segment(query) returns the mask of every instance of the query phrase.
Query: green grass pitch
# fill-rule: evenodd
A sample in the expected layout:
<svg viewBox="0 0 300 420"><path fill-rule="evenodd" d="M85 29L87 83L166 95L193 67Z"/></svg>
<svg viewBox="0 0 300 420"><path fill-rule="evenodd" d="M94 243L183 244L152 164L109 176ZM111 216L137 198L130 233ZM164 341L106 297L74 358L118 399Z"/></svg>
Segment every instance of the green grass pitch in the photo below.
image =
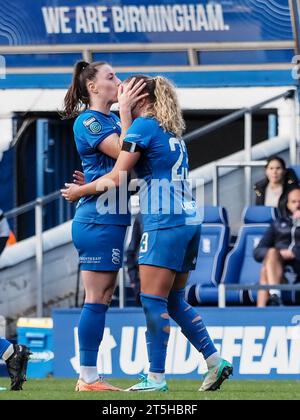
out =
<svg viewBox="0 0 300 420"><path fill-rule="evenodd" d="M100 393L78 393L74 391L76 381L68 379L51 379L31 380L24 384L24 389L22 392L0 391L0 400L103 400L159 400L163 401L178 400L256 400L264 399L281 400L300 400L300 381L238 381L230 380L223 384L222 390L216 392L202 393L197 391L201 382L190 380L168 380L169 392L163 393L114 393L110 392ZM111 383L125 389L127 387L133 384L135 380L112 380ZM0 378L0 387L9 387L9 380L4 378Z"/></svg>

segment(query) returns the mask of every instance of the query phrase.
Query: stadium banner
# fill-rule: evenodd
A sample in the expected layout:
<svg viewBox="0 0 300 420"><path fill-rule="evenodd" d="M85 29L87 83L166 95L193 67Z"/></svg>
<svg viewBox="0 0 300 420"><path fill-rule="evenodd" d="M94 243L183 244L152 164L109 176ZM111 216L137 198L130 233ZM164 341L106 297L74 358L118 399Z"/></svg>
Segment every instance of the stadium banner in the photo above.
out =
<svg viewBox="0 0 300 420"><path fill-rule="evenodd" d="M300 306L291 308L268 308L264 309L248 308L197 308L207 326L211 336L222 357L234 364L234 379L300 379ZM145 321L142 309L128 308L123 310L112 308L108 311L105 333L98 357L98 372L108 377L121 378L139 375L148 371L147 351L145 337ZM76 377L79 371L79 352L77 328L80 312L77 308L68 310L54 310L53 314L54 324L54 377ZM177 325L171 322L171 330L166 363L166 372L169 378L197 379L206 370L203 358L188 342Z"/></svg>
<svg viewBox="0 0 300 420"><path fill-rule="evenodd" d="M0 0L1 13L0 18L0 45L33 45L113 43L146 43L223 42L230 42L292 40L293 36L289 6L289 0L258 1L254 0L185 0L181 1L175 0L142 0L138 2L131 0L37 0L33 1L23 0L14 0L9 2L5 0Z"/></svg>

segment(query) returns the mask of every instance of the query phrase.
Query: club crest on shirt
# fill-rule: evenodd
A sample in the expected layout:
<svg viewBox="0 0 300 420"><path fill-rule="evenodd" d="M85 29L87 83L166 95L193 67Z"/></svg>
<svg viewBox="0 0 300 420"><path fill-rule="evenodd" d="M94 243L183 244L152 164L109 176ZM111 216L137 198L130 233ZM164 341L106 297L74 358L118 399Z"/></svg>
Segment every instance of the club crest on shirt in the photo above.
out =
<svg viewBox="0 0 300 420"><path fill-rule="evenodd" d="M98 120L94 117L91 117L89 118L83 122L83 125L93 134L98 134L101 132L102 128L102 127Z"/></svg>
<svg viewBox="0 0 300 420"><path fill-rule="evenodd" d="M121 257L121 253L120 249L113 249L112 252L112 260L113 264L118 265L120 264Z"/></svg>

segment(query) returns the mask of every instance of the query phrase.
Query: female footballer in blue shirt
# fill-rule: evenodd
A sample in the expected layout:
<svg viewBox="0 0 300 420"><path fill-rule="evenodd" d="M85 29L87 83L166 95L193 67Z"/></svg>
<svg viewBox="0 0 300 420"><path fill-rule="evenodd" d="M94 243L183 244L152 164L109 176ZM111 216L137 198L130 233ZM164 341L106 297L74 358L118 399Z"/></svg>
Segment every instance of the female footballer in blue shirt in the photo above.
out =
<svg viewBox="0 0 300 420"><path fill-rule="evenodd" d="M148 353L150 365L149 375L139 383L129 388L128 391L167 391L167 385L164 374L167 347L170 330L169 316L181 327L183 333L196 349L203 354L207 364L208 370L200 391L217 390L232 373L232 365L221 358L214 345L198 312L185 301L184 290L188 277L189 271L195 269L200 237L200 222L188 181L188 157L185 144L181 137L184 129L184 122L174 87L166 78L158 77L136 76L135 83L141 80L147 82L142 92L149 95L136 103L132 110L133 123L127 131L119 158L111 172L95 182L80 186L71 184L63 192L63 196L74 202L80 197L103 192L110 188L110 184L120 186L121 173L129 173L134 167L140 181L140 204L144 228L140 247L139 262L141 285L141 302L146 316ZM133 81L131 77L124 83L125 87Z"/></svg>
<svg viewBox="0 0 300 420"><path fill-rule="evenodd" d="M97 371L97 359L99 346L102 340L105 326L105 318L116 284L117 273L122 265L123 255L123 244L127 227L130 223L130 215L128 210L122 214L119 210L118 193L112 205L112 211L105 211L97 195L82 197L78 204L72 227L72 238L79 255L79 259L85 292L85 303L82 310L78 328L80 355L80 377L76 386L76 391L118 391L119 389L109 384L99 377ZM139 99L143 98L147 94L140 94L145 85L141 79L136 84L134 80L124 88L111 66L104 62L89 63L82 61L76 64L74 71L72 83L65 97L63 116L67 118L77 117L74 124L74 136L78 152L82 161L84 175L86 182L91 182L106 174L110 173L121 151L124 135L132 122L131 109ZM121 120L110 111L112 105L119 101Z"/></svg>

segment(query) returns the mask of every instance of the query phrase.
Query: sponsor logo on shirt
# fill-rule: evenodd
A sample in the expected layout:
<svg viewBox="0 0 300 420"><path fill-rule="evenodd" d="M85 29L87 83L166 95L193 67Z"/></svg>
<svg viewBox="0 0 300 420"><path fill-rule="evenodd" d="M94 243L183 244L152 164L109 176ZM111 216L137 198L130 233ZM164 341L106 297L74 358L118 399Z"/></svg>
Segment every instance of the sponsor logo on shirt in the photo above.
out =
<svg viewBox="0 0 300 420"><path fill-rule="evenodd" d="M83 125L93 134L98 134L101 132L102 128L102 127L98 120L94 117L91 117L89 118L83 122Z"/></svg>
<svg viewBox="0 0 300 420"><path fill-rule="evenodd" d="M80 263L83 264L93 264L97 263L95 264L101 263L102 257L80 257L79 260Z"/></svg>

